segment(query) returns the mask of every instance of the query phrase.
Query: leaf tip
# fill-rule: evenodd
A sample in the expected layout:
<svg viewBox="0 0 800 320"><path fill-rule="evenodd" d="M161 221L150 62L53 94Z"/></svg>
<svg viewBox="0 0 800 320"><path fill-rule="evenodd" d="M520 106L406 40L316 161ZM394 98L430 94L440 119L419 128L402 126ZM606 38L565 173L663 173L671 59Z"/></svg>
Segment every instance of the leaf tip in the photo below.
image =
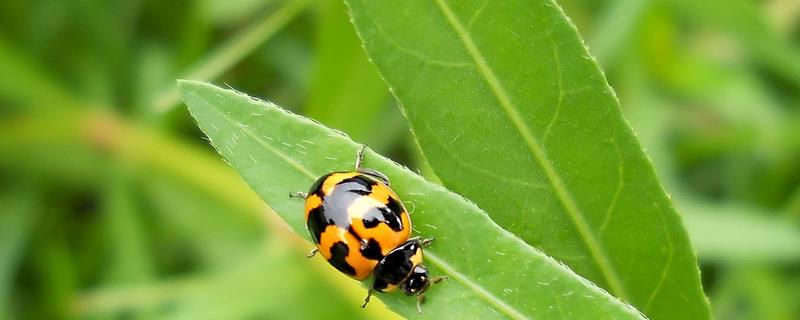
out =
<svg viewBox="0 0 800 320"><path fill-rule="evenodd" d="M210 84L204 82L192 80L182 79L177 79L177 86L178 90L181 94L185 98L186 93L196 87L203 86L209 86Z"/></svg>

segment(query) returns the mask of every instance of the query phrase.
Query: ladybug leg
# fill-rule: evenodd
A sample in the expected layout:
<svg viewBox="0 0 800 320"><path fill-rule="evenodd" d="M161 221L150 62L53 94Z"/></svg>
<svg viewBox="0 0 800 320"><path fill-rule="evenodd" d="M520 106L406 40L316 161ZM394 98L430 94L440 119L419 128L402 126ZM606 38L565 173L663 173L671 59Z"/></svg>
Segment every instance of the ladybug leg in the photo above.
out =
<svg viewBox="0 0 800 320"><path fill-rule="evenodd" d="M364 154L367 147L367 145L363 143L357 154L355 165L355 167L356 171L360 171L362 163L363 163Z"/></svg>
<svg viewBox="0 0 800 320"><path fill-rule="evenodd" d="M374 292L373 289L369 289L367 295L364 300L364 302L361 306L361 308L365 308L367 304L368 304L373 293Z"/></svg>
<svg viewBox="0 0 800 320"><path fill-rule="evenodd" d="M450 278L447 276L437 276L435 277L430 278L430 282L434 284L436 284L444 280L446 280Z"/></svg>
<svg viewBox="0 0 800 320"><path fill-rule="evenodd" d="M380 172L373 169L364 168L360 168L356 170L360 173L365 174L378 179L386 185L388 186L390 185L388 177L384 174Z"/></svg>
<svg viewBox="0 0 800 320"><path fill-rule="evenodd" d="M368 146L364 143L357 153L357 156L355 166L355 170L360 173L368 175L378 179L389 187L389 181L388 177L384 174L380 172L373 169L363 168L362 167L365 151Z"/></svg>
<svg viewBox="0 0 800 320"><path fill-rule="evenodd" d="M429 244L435 240L435 238L430 238L422 239L421 237L417 236L415 236L406 241L406 243L413 242L418 242L420 246L425 247L431 245Z"/></svg>
<svg viewBox="0 0 800 320"><path fill-rule="evenodd" d="M417 304L416 304L418 312L421 316L422 313L422 309L421 306L424 302L425 300L425 296L424 294L420 294L418 295L417 296Z"/></svg>
<svg viewBox="0 0 800 320"><path fill-rule="evenodd" d="M435 239L436 238L428 238L420 241L420 246L425 247L429 246Z"/></svg>
<svg viewBox="0 0 800 320"><path fill-rule="evenodd" d="M422 311L421 304L423 304L425 300L425 295L421 293L417 295L417 309L419 314L422 314ZM449 277L445 276L437 276L435 277L431 277L429 281L434 284L436 284L442 281L443 280L449 279Z"/></svg>
<svg viewBox="0 0 800 320"><path fill-rule="evenodd" d="M306 199L308 196L308 194L303 192L292 192L294 193L290 193L289 196L291 198L299 198Z"/></svg>
<svg viewBox="0 0 800 320"><path fill-rule="evenodd" d="M308 258L312 258L317 255L318 251L319 252L318 248L315 248L309 252L310 253L305 256Z"/></svg>

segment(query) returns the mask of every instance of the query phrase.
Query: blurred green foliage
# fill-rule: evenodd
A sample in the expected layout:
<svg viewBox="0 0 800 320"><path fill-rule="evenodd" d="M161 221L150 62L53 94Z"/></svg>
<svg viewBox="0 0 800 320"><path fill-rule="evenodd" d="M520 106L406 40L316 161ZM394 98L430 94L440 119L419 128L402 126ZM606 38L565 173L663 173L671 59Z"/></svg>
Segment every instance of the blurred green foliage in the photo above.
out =
<svg viewBox="0 0 800 320"><path fill-rule="evenodd" d="M384 84L363 53L341 2L332 0L140 1L7 0L0 2L0 274L0 318L384 318L390 316L378 303L359 311L363 289L319 263L302 258L309 245L290 233L208 146L175 95L175 78L182 77L224 83L253 95L266 97L342 131L407 165L427 171ZM654 162L662 180L683 216L699 254L705 289L719 319L795 319L800 317L800 94L800 4L794 0L689 1L685 0L559 0L598 57L621 101L626 116Z"/></svg>

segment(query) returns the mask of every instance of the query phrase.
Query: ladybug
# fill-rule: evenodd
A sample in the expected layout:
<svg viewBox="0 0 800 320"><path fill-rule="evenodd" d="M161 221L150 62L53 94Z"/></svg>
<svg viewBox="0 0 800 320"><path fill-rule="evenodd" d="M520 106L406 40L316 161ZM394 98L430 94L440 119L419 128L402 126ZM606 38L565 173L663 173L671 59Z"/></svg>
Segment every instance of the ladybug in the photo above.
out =
<svg viewBox="0 0 800 320"><path fill-rule="evenodd" d="M364 280L373 275L373 281L361 308L365 307L374 292L390 292L400 288L407 295L417 297L417 307L420 314L425 292L432 283L437 283L447 277L430 277L427 268L422 265L423 255L422 248L430 244L433 239L409 238L412 228L410 217L402 202L391 188L387 176L375 170L361 168L366 144L357 152L355 172L333 172L322 176L312 185L308 193L298 192L289 195L305 199L305 213L307 228L316 246L307 257L312 259L318 252L337 270L357 280Z"/></svg>

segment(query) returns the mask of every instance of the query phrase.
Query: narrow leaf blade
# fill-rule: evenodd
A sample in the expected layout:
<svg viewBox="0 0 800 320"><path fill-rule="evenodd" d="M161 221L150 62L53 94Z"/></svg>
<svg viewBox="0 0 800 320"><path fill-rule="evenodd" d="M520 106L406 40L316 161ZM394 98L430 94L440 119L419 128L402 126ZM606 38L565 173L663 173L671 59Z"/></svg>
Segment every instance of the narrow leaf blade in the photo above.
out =
<svg viewBox="0 0 800 320"><path fill-rule="evenodd" d="M415 231L420 235L437 239L434 245L425 251L425 260L432 273L448 275L450 279L430 289L423 316L431 318L595 318L642 319L639 313L578 276L562 265L532 248L491 221L486 214L469 202L437 185L429 183L410 171L372 152L367 152L365 165L383 172L391 178L392 186L412 212ZM216 148L240 173L255 191L298 233L306 235L302 202L288 197L289 192L306 190L318 176L334 170L347 170L353 166L358 145L345 136L308 119L288 113L273 104L255 100L245 95L198 82L180 81L180 90L193 116ZM394 311L406 317L418 318L414 300L399 294L378 295Z"/></svg>
<svg viewBox="0 0 800 320"><path fill-rule="evenodd" d="M383 1L347 0L353 20L367 51L396 95L422 150L437 175L449 189L467 197L486 210L497 223L609 291L632 304L653 319L710 319L709 307L702 292L696 260L680 220L654 174L653 169L631 131L622 118L617 101L594 60L588 54L575 29L553 1Z"/></svg>

